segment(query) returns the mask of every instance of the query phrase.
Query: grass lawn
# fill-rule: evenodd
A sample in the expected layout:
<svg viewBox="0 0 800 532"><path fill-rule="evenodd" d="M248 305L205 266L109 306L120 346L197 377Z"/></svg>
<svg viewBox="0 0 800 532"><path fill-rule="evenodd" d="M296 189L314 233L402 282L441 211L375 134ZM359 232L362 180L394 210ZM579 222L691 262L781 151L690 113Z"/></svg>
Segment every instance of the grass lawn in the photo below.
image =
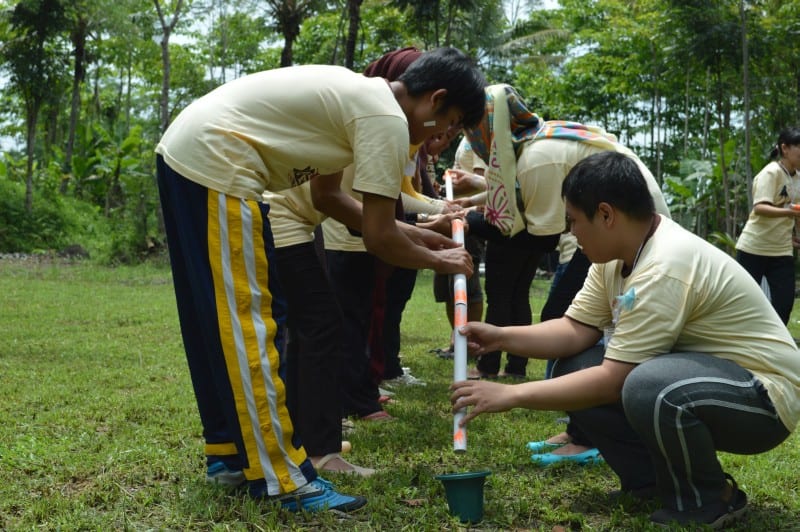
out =
<svg viewBox="0 0 800 532"><path fill-rule="evenodd" d="M427 350L446 345L450 332L443 306L432 301L431 272L422 272L403 321L403 363L428 386L397 388L396 403L386 407L399 421L381 424L360 424L348 438L354 446L348 460L380 470L369 479L328 475L343 493L363 494L370 500L366 508L345 519L332 514L298 515L205 485L201 430L182 349L169 270L163 266L148 265L111 269L85 264L0 261L0 530L208 530L455 530L464 527L448 514L442 483L433 478L440 473L491 470L486 484L484 520L473 528L509 530L649 530L649 507L625 509L609 507L606 493L618 487L608 466L537 468L531 464L524 444L561 431L560 412L517 411L479 417L468 426L468 452L458 455L452 451L452 423L447 388L452 378L452 362L437 358ZM750 511L735 530L800 530L800 439L795 435L777 449L757 456L720 455L725 466L751 498ZM537 280L530 294L535 316L539 313L548 284ZM537 380L544 372L544 362L530 361L528 377ZM794 337L800 336L796 313L790 324Z"/></svg>

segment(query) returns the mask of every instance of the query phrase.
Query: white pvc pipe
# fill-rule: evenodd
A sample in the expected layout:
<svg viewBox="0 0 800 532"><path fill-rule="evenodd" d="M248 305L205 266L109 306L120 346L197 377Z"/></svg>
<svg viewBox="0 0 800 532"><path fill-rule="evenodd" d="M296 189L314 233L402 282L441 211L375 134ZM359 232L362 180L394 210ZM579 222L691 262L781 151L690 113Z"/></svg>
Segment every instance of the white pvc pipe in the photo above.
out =
<svg viewBox="0 0 800 532"><path fill-rule="evenodd" d="M457 273L454 277L453 291L454 295L454 329L453 333L454 341L454 382L467 380L467 340L459 331L460 327L467 323L467 294L466 275ZM465 452L467 447L467 436L465 427L458 426L466 413L466 408L462 408L454 414L453 427L453 438L454 452ZM464 221L458 217L452 220L452 239L459 244L464 245ZM452 201L453 197L452 179L449 172L444 173L446 199Z"/></svg>

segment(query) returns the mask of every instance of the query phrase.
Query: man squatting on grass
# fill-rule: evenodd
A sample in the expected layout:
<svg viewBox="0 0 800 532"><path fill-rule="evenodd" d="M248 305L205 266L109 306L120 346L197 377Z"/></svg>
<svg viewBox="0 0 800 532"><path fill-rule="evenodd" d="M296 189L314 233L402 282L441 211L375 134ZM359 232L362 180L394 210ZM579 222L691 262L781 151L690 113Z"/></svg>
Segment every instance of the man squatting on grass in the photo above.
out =
<svg viewBox="0 0 800 532"><path fill-rule="evenodd" d="M561 188L569 224L592 265L584 285L563 317L530 326L498 327L473 321L461 328L474 355L502 349L534 358L556 359L553 379L509 385L482 380L453 383L451 400L454 410L472 406L463 423L484 412L502 412L518 407L542 410L564 410L600 451L621 482L621 491L642 498L659 495L663 506L649 517L654 523L706 524L720 528L744 512L747 496L722 469L715 450L752 455L774 448L788 437L800 419L800 353L791 336L754 279L727 254L654 211L652 198L637 165L620 153L606 152L585 158L570 171ZM606 348L596 345L605 330Z"/></svg>
<svg viewBox="0 0 800 532"><path fill-rule="evenodd" d="M284 307L272 260L274 247L263 193L297 186L309 180L315 208L362 233L367 249L386 262L408 268L430 268L439 272L472 274L471 256L451 240L439 234L395 221L395 206L412 144L419 144L454 127L475 126L483 116L485 80L468 56L448 47L425 54L394 82L362 76L342 67L313 65L277 69L249 75L220 86L182 111L167 130L156 149L159 190L163 209L182 335L203 428L209 481L230 485L246 484L251 497L276 499L286 510L354 510L366 504L364 497L341 495L317 474L294 432L287 408L279 354L283 335ZM355 164L354 188L364 196L360 203L339 188L343 167Z"/></svg>

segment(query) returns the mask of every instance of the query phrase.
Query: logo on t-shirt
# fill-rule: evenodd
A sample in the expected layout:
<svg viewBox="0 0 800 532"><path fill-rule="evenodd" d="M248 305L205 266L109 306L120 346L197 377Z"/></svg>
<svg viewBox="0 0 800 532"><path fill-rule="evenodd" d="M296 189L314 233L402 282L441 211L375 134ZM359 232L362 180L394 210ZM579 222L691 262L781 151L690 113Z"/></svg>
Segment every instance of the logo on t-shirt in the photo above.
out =
<svg viewBox="0 0 800 532"><path fill-rule="evenodd" d="M779 194L779 197L784 198L788 198L789 196L788 190L786 185L785 184Z"/></svg>
<svg viewBox="0 0 800 532"><path fill-rule="evenodd" d="M319 174L318 170L309 166L307 168L301 169L294 168L291 175L289 176L292 186L299 186L315 177L317 177Z"/></svg>

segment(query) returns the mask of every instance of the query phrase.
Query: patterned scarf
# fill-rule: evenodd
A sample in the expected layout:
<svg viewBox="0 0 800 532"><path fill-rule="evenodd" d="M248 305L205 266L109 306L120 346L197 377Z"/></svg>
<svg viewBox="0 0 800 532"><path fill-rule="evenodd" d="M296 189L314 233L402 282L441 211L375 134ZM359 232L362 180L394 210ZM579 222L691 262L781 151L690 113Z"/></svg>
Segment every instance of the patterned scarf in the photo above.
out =
<svg viewBox="0 0 800 532"><path fill-rule="evenodd" d="M516 178L516 160L524 143L549 138L563 139L584 142L608 150L614 150L617 143L616 137L601 128L568 121L553 121L543 122L536 114L529 111L514 88L508 85L493 85L486 88L486 107L483 120L477 128L465 131L468 141L477 155L486 163L487 195L484 218L507 236L512 236L526 227L521 213L524 203L518 199L519 188Z"/></svg>
<svg viewBox="0 0 800 532"><path fill-rule="evenodd" d="M487 199L484 214L485 219L500 230L504 235L512 236L524 228L524 221L518 211L516 197L516 161L518 150L525 141L532 140L543 123L538 116L527 109L519 95L513 87L503 84L486 87L486 105L484 117L477 128L465 131L468 141L477 155L486 163Z"/></svg>
<svg viewBox="0 0 800 532"><path fill-rule="evenodd" d="M600 127L587 125L575 122L565 121L547 121L534 137L533 140L538 140L548 138L564 139L584 142L609 151L615 150L618 143L616 136L607 132Z"/></svg>

